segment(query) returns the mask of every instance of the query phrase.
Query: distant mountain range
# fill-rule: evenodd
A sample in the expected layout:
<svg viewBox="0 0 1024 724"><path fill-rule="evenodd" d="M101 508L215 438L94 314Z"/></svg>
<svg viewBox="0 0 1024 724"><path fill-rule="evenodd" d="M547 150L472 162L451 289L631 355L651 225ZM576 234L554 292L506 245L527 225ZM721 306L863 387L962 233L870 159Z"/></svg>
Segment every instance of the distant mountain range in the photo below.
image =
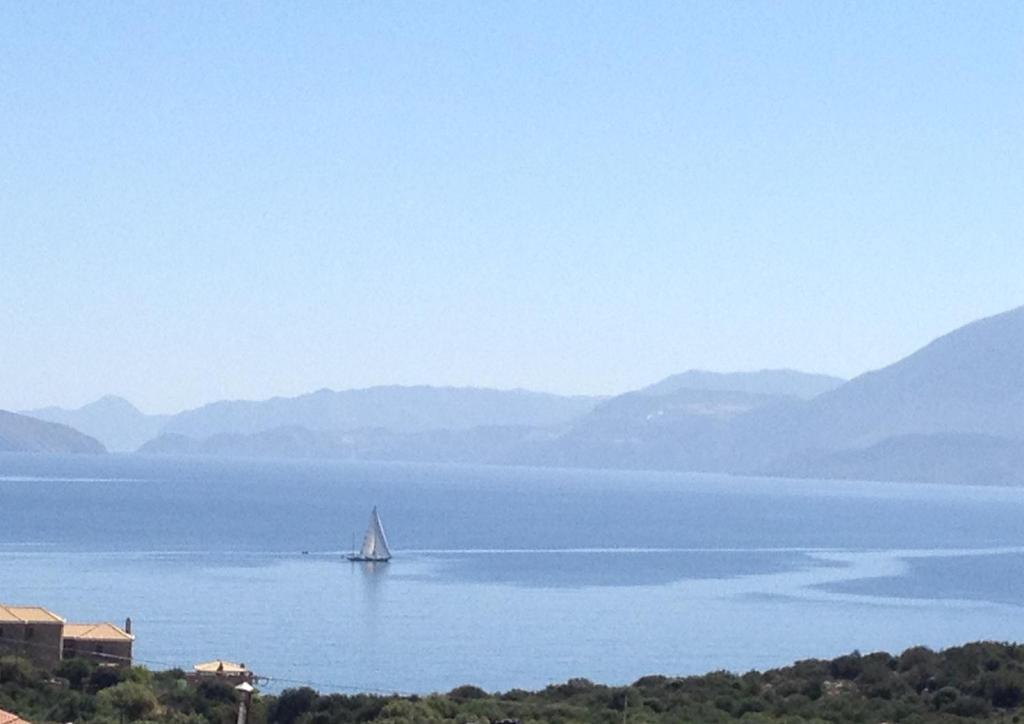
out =
<svg viewBox="0 0 1024 724"><path fill-rule="evenodd" d="M128 401L120 397L109 395L80 408L71 410L58 407L51 407L22 411L21 414L48 421L67 425L99 440L111 451L133 451L160 433L169 416L165 415L148 415L141 412Z"/></svg>
<svg viewBox="0 0 1024 724"><path fill-rule="evenodd" d="M709 418L702 424L690 414L679 415L671 396L652 396L646 415L618 415L618 430L607 420L593 433L595 418L614 408L616 401L610 401L535 454L541 464L595 465L818 477L849 477L990 483L1009 478L1003 471L1018 453L1019 440L1024 439L1024 307L970 324L942 337L904 359L878 371L868 373L809 399L779 396L728 417ZM959 462L954 465L952 451L959 451Z"/></svg>
<svg viewBox="0 0 1024 724"><path fill-rule="evenodd" d="M203 437L226 433L241 434L255 433L279 427L299 426L318 431L340 431L370 428L383 428L396 433L409 433L433 430L463 430L481 426L522 426L543 427L564 424L590 411L602 398L577 396L571 397L520 390L417 386L383 386L363 389L336 391L326 389L292 398L275 398L263 401L221 401L175 415L163 427L163 432Z"/></svg>
<svg viewBox="0 0 1024 724"><path fill-rule="evenodd" d="M98 441L64 425L43 421L30 417L0 410L0 452L94 453L102 453L106 450Z"/></svg>
<svg viewBox="0 0 1024 724"><path fill-rule="evenodd" d="M379 440L383 437L418 439L415 435L448 437L465 430L468 438L487 437L470 431L477 429L542 429L563 427L593 409L604 397L564 396L520 390L415 386L384 386L363 389L335 391L325 389L292 398L278 397L261 401L220 401L173 415L145 415L123 398L108 396L75 410L52 407L22 413L40 419L70 425L102 440L111 451L169 451L180 446L182 452L203 450L215 455L223 445L225 452L246 450L240 439L248 435L266 444L275 434L281 441L268 447L255 443L253 450L267 454L287 448L300 455L330 454L352 449L352 443L334 444L340 433L357 433L360 440ZM370 446L379 449L379 441Z"/></svg>
<svg viewBox="0 0 1024 724"><path fill-rule="evenodd" d="M121 399L107 398L77 411L45 410L33 413L81 427L118 450L158 431L140 450L150 454L260 455L707 471L821 478L857 478L979 483L1024 482L1024 382L1024 306L956 329L895 364L845 382L833 377L783 370L725 374L702 371L683 372L644 388L611 398L558 396L523 391L422 387L386 387L341 391L323 390L293 398L215 403L165 418L143 415Z"/></svg>
<svg viewBox="0 0 1024 724"><path fill-rule="evenodd" d="M832 388L842 380L786 370L730 374L694 372L674 376L647 389L611 398L567 398L534 393L444 388L376 388L344 392L322 392L302 397L256 403L218 403L176 416L165 427L165 433L139 451L152 454L262 455L416 461L625 467L644 466L652 456L625 450L620 440L645 426L648 417L665 430L685 420L692 430L713 428L745 412L784 400L796 401L813 388ZM650 389L675 387L678 380L686 380L696 389L678 389L663 395L650 394ZM675 445L672 437L654 443L667 449ZM730 381L746 391L728 391Z"/></svg>

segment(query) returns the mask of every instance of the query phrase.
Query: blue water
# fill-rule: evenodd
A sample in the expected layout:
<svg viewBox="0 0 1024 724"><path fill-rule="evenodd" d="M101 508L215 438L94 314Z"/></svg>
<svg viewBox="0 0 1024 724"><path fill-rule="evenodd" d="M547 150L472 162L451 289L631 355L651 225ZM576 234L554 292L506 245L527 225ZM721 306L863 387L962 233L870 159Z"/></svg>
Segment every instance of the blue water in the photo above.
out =
<svg viewBox="0 0 1024 724"><path fill-rule="evenodd" d="M300 682L331 690L432 691L472 682L490 690L540 686L578 675L610 683L626 683L648 673L677 674L770 667L802 658L923 644L939 647L976 639L1024 639L1024 489L732 478L722 476L354 463L0 455L0 602L42 604L73 620L134 618L137 658L155 667L183 666L217 657L244 661L278 688ZM371 567L342 560L375 503L379 507L396 554L390 565Z"/></svg>

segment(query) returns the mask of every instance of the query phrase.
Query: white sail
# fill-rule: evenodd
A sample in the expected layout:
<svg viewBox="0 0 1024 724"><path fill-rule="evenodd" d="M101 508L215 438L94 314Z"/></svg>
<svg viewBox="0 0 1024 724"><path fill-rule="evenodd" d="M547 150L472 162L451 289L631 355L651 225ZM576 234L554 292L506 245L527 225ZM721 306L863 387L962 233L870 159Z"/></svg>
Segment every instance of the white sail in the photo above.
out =
<svg viewBox="0 0 1024 724"><path fill-rule="evenodd" d="M388 560L391 556L386 537L375 506L370 517L369 525L363 540L359 555L362 559L375 560Z"/></svg>

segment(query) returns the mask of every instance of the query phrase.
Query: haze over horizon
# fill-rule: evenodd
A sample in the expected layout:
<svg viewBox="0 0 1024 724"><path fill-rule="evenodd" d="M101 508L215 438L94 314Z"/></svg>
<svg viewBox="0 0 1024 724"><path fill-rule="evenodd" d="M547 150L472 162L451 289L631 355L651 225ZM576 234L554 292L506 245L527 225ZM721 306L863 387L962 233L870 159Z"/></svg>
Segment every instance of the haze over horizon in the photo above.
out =
<svg viewBox="0 0 1024 724"><path fill-rule="evenodd" d="M691 368L721 371L789 368L848 377L887 365L959 325L1024 304L1024 173L1024 6L1015 3L681 4L242 5L187 2L161 6L10 4L0 7L0 166L0 408L77 407L114 392L150 413L173 412L220 399L256 399L389 383L519 388L570 394L616 394Z"/></svg>

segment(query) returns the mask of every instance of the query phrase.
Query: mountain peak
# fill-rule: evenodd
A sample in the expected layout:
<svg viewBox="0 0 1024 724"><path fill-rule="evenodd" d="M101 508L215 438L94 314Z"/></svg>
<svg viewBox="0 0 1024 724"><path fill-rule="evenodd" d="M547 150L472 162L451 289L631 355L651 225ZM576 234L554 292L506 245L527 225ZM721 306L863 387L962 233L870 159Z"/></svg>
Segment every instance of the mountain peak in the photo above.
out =
<svg viewBox="0 0 1024 724"><path fill-rule="evenodd" d="M683 390L730 392L787 396L808 399L837 388L846 381L839 378L821 374L807 373L790 369L764 369L755 371L723 373L697 369L692 369L685 372L672 375L639 391L646 395L667 395Z"/></svg>
<svg viewBox="0 0 1024 724"><path fill-rule="evenodd" d="M167 416L149 415L142 412L126 399L115 395L106 395L77 409L67 409L55 407L26 411L23 414L42 420L67 425L99 440L110 450L119 451L135 450L142 443L158 434Z"/></svg>
<svg viewBox="0 0 1024 724"><path fill-rule="evenodd" d="M80 411L88 410L103 411L111 412L116 411L130 412L138 414L143 414L131 402L120 396L108 394L103 396L98 399L79 408Z"/></svg>

